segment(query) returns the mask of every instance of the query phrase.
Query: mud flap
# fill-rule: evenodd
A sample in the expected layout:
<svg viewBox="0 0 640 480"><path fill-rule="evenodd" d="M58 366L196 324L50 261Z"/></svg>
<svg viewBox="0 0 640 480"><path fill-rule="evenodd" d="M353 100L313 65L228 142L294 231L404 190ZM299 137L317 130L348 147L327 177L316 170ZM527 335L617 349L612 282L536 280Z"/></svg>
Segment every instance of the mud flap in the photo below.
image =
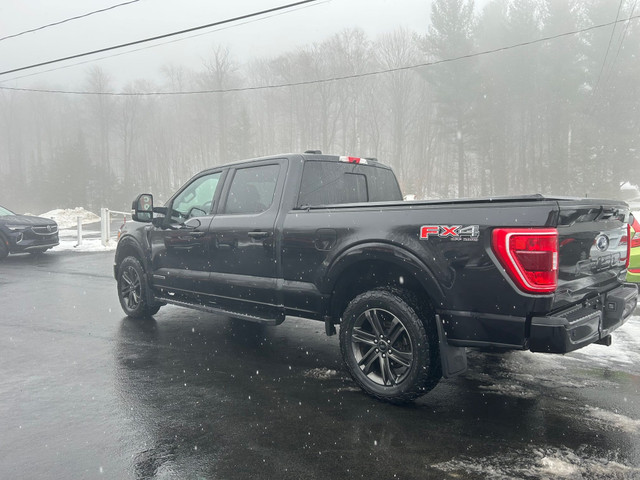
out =
<svg viewBox="0 0 640 480"><path fill-rule="evenodd" d="M439 341L439 345L443 378L450 378L465 372L467 369L467 362L466 347L456 347L449 345L447 339L442 320L439 315L435 315Z"/></svg>
<svg viewBox="0 0 640 480"><path fill-rule="evenodd" d="M333 318L330 316L324 316L325 330L326 335L328 336L332 336L336 334L336 330L335 325L333 322Z"/></svg>

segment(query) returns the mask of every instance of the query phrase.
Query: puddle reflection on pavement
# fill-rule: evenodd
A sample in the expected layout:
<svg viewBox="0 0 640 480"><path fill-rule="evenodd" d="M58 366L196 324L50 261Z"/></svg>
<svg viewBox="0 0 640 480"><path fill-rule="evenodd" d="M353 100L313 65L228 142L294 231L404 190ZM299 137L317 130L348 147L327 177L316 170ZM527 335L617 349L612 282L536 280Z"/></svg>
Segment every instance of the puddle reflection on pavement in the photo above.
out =
<svg viewBox="0 0 640 480"><path fill-rule="evenodd" d="M357 389L339 362L339 348L334 339L325 337L320 324L292 319L275 328L226 320L209 321L207 316L166 306L154 320L121 322L115 349L116 375L122 406L135 430L131 469L141 478L182 478L186 475L216 478L365 478L374 473L381 478L640 478L640 412L636 401L639 381L637 367L616 363L619 353L603 367L601 360L607 357L607 347L597 346L596 362L586 354L557 356L521 352L499 353L471 351L469 372L459 378L443 381L436 389L410 406L398 407L372 400ZM636 316L618 335L627 339L623 347L636 350L640 319Z"/></svg>

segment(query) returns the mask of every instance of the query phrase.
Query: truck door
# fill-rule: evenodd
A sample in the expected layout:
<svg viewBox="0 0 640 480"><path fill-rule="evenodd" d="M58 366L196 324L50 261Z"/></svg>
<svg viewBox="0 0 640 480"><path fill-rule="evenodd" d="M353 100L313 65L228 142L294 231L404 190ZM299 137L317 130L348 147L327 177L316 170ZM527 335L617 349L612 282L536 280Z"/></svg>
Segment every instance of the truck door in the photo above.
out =
<svg viewBox="0 0 640 480"><path fill-rule="evenodd" d="M208 263L211 272L207 293L216 305L236 311L263 316L268 313L276 313L282 310L277 289L278 257L277 250L279 243L275 227L286 173L287 159L277 159L240 166L229 172L230 180L226 184L218 213L212 220L209 229L212 240Z"/></svg>
<svg viewBox="0 0 640 480"><path fill-rule="evenodd" d="M191 301L198 296L206 286L209 276L208 253L211 240L209 230L216 201L220 194L219 190L222 185L223 170L215 172L208 172L195 178L184 186L167 205L169 209L162 226L153 226L148 234L151 247L152 281L155 292L162 296L169 296L177 300L183 299Z"/></svg>

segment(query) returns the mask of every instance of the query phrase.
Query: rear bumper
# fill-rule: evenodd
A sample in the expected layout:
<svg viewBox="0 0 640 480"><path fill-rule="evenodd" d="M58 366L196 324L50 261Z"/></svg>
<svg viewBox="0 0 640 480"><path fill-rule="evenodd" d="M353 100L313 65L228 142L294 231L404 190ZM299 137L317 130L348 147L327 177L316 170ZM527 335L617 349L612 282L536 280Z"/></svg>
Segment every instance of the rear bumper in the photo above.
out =
<svg viewBox="0 0 640 480"><path fill-rule="evenodd" d="M638 296L638 290L635 285L623 285L611 291L601 295L591 300L586 304L581 304L546 317L533 317L531 323L529 346L530 350L535 352L564 353L570 352L603 339L624 323L634 310L637 304Z"/></svg>

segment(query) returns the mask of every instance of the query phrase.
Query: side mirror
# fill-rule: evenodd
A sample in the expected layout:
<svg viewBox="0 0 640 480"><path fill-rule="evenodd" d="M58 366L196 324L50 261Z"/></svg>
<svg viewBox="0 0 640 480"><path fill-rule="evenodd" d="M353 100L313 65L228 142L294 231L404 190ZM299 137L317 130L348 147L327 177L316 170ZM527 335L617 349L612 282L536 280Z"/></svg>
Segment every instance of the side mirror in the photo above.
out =
<svg viewBox="0 0 640 480"><path fill-rule="evenodd" d="M153 196L150 194L140 194L134 201L132 205L132 218L134 221L145 222L151 222L153 218Z"/></svg>

